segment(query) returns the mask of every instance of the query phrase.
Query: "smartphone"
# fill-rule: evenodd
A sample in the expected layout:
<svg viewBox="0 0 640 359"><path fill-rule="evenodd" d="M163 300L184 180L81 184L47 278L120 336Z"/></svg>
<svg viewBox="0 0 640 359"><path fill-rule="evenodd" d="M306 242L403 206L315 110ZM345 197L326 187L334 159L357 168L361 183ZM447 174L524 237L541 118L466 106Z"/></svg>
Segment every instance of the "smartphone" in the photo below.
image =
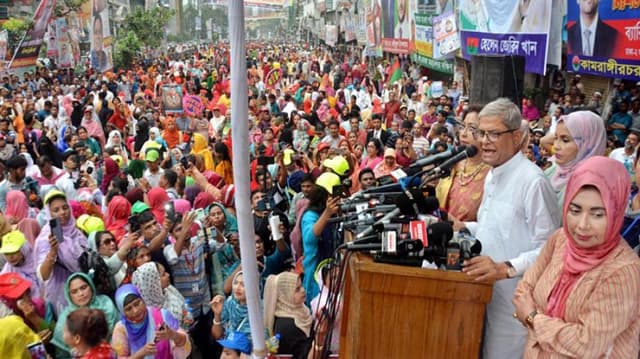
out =
<svg viewBox="0 0 640 359"><path fill-rule="evenodd" d="M171 200L164 205L165 213L167 217L171 222L175 222L176 220L176 214L174 204Z"/></svg>
<svg viewBox="0 0 640 359"><path fill-rule="evenodd" d="M57 241L59 244L63 242L64 242L64 238L60 220L59 218L54 218L49 221L49 224L51 229L51 233L55 236Z"/></svg>
<svg viewBox="0 0 640 359"><path fill-rule="evenodd" d="M47 357L47 351L46 353L45 345L41 342L36 342L38 343L33 343L28 345L27 348L32 359L46 359Z"/></svg>
<svg viewBox="0 0 640 359"><path fill-rule="evenodd" d="M183 156L180 160L180 164L181 164L183 168L188 169L191 165L188 160L186 156Z"/></svg>
<svg viewBox="0 0 640 359"><path fill-rule="evenodd" d="M129 227L129 231L130 233L134 233L140 230L140 225L138 222L136 214L131 216L129 216L128 221Z"/></svg>
<svg viewBox="0 0 640 359"><path fill-rule="evenodd" d="M205 210L202 208L195 210L195 219L198 221L202 222L204 221L206 217Z"/></svg>

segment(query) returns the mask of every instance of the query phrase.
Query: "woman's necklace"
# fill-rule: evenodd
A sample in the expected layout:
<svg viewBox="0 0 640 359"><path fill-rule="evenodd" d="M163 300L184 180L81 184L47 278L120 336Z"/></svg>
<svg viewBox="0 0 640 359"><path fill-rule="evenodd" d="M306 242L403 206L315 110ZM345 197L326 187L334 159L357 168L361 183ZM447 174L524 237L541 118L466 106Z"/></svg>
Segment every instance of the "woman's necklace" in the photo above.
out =
<svg viewBox="0 0 640 359"><path fill-rule="evenodd" d="M463 187L468 185L475 177L477 175L481 172L485 165L482 161L481 163L475 166L476 167L469 166L471 168L467 172L467 165L469 165L469 161L466 160L463 167L463 170L458 172L456 176L457 182Z"/></svg>

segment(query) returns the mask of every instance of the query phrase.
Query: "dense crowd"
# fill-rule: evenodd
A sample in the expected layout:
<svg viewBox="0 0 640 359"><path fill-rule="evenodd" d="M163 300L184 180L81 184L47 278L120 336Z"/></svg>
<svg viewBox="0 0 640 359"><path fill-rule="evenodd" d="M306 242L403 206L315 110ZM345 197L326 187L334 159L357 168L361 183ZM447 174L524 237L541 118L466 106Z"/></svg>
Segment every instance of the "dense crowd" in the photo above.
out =
<svg viewBox="0 0 640 359"><path fill-rule="evenodd" d="M330 259L342 240L330 218L340 212L340 198L392 181L396 170L460 145L475 145L480 153L457 164L446 177L429 183L456 230L466 228L483 242L492 229L505 238L523 238L526 244L497 256L488 238L482 256L466 264L464 271L478 279L498 280L486 322L485 358L516 357L503 351L510 345L526 348L520 320L530 327L526 354L552 352L585 357L562 338L576 337L549 329L579 317L580 308L566 300L580 274L592 269L617 247L623 214L640 210L640 198L628 195L637 168L640 134L640 84L618 82L607 102L600 91L585 95L579 75L569 81L558 72L548 98L527 98L517 105L504 98L487 104L471 104L456 81L447 82L443 93L434 95L427 70L406 60L361 59L357 54L256 44L246 50L249 119L232 119L229 49L223 44L142 60L131 68L100 74L42 67L23 76L4 75L0 89L0 210L0 251L4 265L0 279L1 316L0 351L8 357L23 358L28 351L45 350L53 358L185 358L190 356L236 358L250 354L252 346L240 253L232 159L231 121L249 121L251 200L254 224L255 244L266 333L272 352L304 358L339 352L339 317L332 329L320 324L329 295ZM585 264L585 248L558 256L552 247L571 247L573 230L556 230L588 207L572 197L583 194L585 185L601 195L605 204L592 210L609 219L607 252ZM603 311L616 320L623 313L633 319L611 329L594 342L622 356L638 351L638 309ZM197 96L203 109L195 115L166 107L176 85L184 96ZM557 271L544 281L546 293L536 286L548 265L535 260L548 237L552 237L539 256ZM615 190L592 177L605 168ZM568 267L562 263L576 264L556 288L552 279ZM552 322L541 333L533 317ZM508 203L521 193L526 209ZM500 183L517 172L525 181ZM624 165L625 172L603 158L603 154ZM488 226L489 219L507 213L518 218L505 217ZM398 64L403 76L389 82ZM531 303L545 315L532 317ZM634 344L619 338L624 334L636 339ZM631 266L639 266L622 250ZM635 287L623 293L637 295Z"/></svg>

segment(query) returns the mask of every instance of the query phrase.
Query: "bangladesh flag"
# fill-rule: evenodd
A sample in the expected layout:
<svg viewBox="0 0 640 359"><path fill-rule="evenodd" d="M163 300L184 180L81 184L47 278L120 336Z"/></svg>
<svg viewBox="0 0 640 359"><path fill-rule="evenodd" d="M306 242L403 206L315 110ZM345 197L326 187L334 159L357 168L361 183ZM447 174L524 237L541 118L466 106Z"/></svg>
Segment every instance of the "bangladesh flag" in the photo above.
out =
<svg viewBox="0 0 640 359"><path fill-rule="evenodd" d="M472 37L468 37L466 43L467 49L467 53L470 55L477 55L478 53L479 43L479 39L477 38Z"/></svg>
<svg viewBox="0 0 640 359"><path fill-rule="evenodd" d="M396 60L393 65L390 72L390 76L387 82L387 84L393 84L393 83L402 79L402 73L399 59L396 59Z"/></svg>

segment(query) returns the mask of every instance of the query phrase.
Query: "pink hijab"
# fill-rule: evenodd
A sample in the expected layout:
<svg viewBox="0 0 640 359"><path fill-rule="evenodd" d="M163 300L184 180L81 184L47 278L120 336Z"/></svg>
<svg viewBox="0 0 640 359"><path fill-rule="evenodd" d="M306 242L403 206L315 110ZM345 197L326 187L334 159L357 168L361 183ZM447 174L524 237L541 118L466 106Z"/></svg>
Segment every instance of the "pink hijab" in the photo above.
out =
<svg viewBox="0 0 640 359"><path fill-rule="evenodd" d="M5 217L9 218L13 217L19 219L27 218L29 215L29 208L28 201L26 195L22 191L16 190L12 190L7 193L6 200L6 206Z"/></svg>
<svg viewBox="0 0 640 359"><path fill-rule="evenodd" d="M578 152L575 159L564 165L557 165L557 169L551 180L553 188L557 191L561 191L566 184L571 175L582 161L592 156L601 156L605 153L607 141L604 123L600 116L590 111L577 111L560 118L559 123L563 121L578 147Z"/></svg>
<svg viewBox="0 0 640 359"><path fill-rule="evenodd" d="M566 239L566 247L563 257L564 263L560 278L556 283L550 295L547 310L548 315L559 318L564 318L565 304L573 286L583 273L587 272L596 267L604 261L611 251L619 245L621 239L620 232L629 195L631 182L627 171L623 164L615 160L600 156L594 156L582 162L574 171L568 182L563 209L563 228ZM567 226L567 215L571 201L584 186L593 186L598 189L605 206L607 221L606 237L604 243L592 248L583 248L576 246Z"/></svg>

